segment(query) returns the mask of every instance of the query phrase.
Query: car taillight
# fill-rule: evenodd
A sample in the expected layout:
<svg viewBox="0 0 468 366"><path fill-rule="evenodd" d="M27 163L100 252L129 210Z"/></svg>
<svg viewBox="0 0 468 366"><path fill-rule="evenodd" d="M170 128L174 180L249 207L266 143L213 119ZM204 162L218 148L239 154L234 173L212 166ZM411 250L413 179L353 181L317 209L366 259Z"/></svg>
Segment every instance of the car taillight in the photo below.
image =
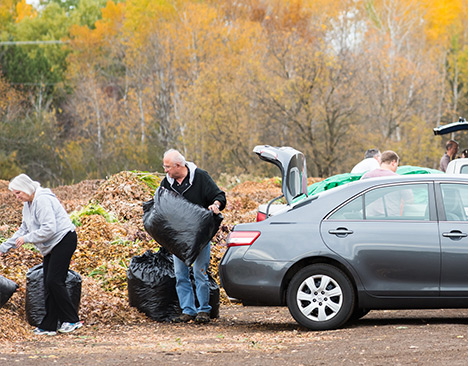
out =
<svg viewBox="0 0 468 366"><path fill-rule="evenodd" d="M227 239L227 243L228 247L237 246L251 245L260 235L261 233L257 231L234 231L229 234L229 235Z"/></svg>
<svg viewBox="0 0 468 366"><path fill-rule="evenodd" d="M256 221L258 222L262 221L266 219L266 214L262 212L258 211L257 214Z"/></svg>

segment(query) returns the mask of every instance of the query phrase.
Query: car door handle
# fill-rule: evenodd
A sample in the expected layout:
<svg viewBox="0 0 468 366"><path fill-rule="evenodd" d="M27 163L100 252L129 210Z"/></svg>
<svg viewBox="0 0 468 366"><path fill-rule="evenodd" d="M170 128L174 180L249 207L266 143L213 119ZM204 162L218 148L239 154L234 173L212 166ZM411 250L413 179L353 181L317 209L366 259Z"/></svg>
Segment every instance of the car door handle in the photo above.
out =
<svg viewBox="0 0 468 366"><path fill-rule="evenodd" d="M458 238L467 237L468 235L468 234L457 231L454 231L450 232L444 232L442 235L442 236L452 238Z"/></svg>
<svg viewBox="0 0 468 366"><path fill-rule="evenodd" d="M338 228L335 230L328 230L329 234L340 235L344 235L353 234L353 231L345 228Z"/></svg>

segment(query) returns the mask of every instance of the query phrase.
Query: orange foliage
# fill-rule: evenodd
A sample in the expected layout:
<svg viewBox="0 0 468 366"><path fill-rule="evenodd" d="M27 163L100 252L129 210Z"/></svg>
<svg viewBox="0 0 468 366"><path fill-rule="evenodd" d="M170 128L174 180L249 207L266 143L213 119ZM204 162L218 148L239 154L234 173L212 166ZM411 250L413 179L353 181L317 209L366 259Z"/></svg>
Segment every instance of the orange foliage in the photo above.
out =
<svg viewBox="0 0 468 366"><path fill-rule="evenodd" d="M28 18L33 18L37 16L37 11L35 11L32 5L26 3L26 0L21 0L21 1L17 3L16 8L17 13L16 22L17 23L21 22L23 19Z"/></svg>
<svg viewBox="0 0 468 366"><path fill-rule="evenodd" d="M426 9L425 19L427 23L427 36L433 41L438 43L440 42L445 43L458 29L458 32L466 21L467 15L467 6L465 0L424 0L422 2Z"/></svg>

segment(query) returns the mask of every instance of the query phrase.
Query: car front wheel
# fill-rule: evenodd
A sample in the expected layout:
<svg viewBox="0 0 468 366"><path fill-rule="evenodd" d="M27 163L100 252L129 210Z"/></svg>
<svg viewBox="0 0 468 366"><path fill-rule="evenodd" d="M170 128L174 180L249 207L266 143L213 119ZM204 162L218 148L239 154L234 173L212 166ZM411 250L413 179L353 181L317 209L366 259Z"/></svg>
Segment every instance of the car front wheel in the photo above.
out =
<svg viewBox="0 0 468 366"><path fill-rule="evenodd" d="M351 283L347 276L340 270L328 264L314 264L301 269L293 278L290 283L287 293L287 304L290 312L294 319L301 325L313 330L325 330L338 328L344 324L350 317L353 311L355 298L353 288Z"/></svg>

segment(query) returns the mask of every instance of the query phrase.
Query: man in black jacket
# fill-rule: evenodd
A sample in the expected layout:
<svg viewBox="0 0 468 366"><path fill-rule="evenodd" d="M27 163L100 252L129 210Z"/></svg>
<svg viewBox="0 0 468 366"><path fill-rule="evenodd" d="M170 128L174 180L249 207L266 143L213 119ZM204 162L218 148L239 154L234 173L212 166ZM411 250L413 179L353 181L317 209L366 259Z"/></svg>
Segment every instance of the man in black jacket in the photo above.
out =
<svg viewBox="0 0 468 366"><path fill-rule="evenodd" d="M166 175L160 185L181 195L190 202L201 206L218 214L226 206L226 197L206 171L199 169L193 162L187 162L182 154L178 150L170 149L164 154L163 165ZM195 297L189 275L189 268L178 258L174 255L174 270L176 278L176 287L182 314L172 321L177 322L187 322L194 320L199 323L209 323L210 315L209 295L210 297L208 270L210 259L210 244L208 244L195 259L193 266L197 299L199 303L198 309L195 305Z"/></svg>

